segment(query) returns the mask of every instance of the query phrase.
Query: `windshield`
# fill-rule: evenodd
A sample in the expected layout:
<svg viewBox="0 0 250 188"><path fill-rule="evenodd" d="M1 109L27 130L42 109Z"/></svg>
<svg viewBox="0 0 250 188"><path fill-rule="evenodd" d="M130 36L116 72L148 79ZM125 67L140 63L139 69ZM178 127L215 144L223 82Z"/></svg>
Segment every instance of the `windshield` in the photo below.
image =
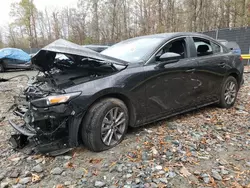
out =
<svg viewBox="0 0 250 188"><path fill-rule="evenodd" d="M163 38L155 37L153 38L138 38L126 40L112 46L105 50L101 52L101 54L109 56L126 61L132 63L144 61L146 61L158 46L163 42Z"/></svg>

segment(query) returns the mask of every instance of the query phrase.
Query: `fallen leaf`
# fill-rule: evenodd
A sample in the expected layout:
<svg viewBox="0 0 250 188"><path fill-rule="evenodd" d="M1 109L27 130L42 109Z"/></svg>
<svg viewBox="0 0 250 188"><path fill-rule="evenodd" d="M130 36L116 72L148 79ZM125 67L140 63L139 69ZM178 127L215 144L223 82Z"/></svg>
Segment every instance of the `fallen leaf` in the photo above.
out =
<svg viewBox="0 0 250 188"><path fill-rule="evenodd" d="M17 178L16 180L16 184L19 183L20 179L21 178Z"/></svg>
<svg viewBox="0 0 250 188"><path fill-rule="evenodd" d="M103 159L90 159L89 163L93 164L97 164L101 162Z"/></svg>
<svg viewBox="0 0 250 188"><path fill-rule="evenodd" d="M32 182L34 183L40 181L40 179L41 179L39 175L35 174L32 174Z"/></svg>
<svg viewBox="0 0 250 188"><path fill-rule="evenodd" d="M44 157L41 155L35 155L34 154L33 159L37 159L42 158Z"/></svg>
<svg viewBox="0 0 250 188"><path fill-rule="evenodd" d="M113 163L109 166L110 168L116 164L118 162L111 162Z"/></svg>
<svg viewBox="0 0 250 188"><path fill-rule="evenodd" d="M88 173L88 169L87 171L84 167L83 169L86 175Z"/></svg>
<svg viewBox="0 0 250 188"><path fill-rule="evenodd" d="M192 153L188 151L186 154L187 157L191 157L192 155Z"/></svg>
<svg viewBox="0 0 250 188"><path fill-rule="evenodd" d="M169 170L168 166L167 168L166 166L164 169L165 172L168 172Z"/></svg>
<svg viewBox="0 0 250 188"><path fill-rule="evenodd" d="M210 186L215 187L217 187L217 185L214 179L215 178L210 177L210 183L211 181Z"/></svg>
<svg viewBox="0 0 250 188"><path fill-rule="evenodd" d="M206 138L202 138L200 142L202 144L206 144Z"/></svg>
<svg viewBox="0 0 250 188"><path fill-rule="evenodd" d="M55 187L58 188L64 188L64 185L60 184L59 184Z"/></svg>
<svg viewBox="0 0 250 188"><path fill-rule="evenodd" d="M191 175L191 173L183 166L180 171L181 174L185 177L187 177Z"/></svg>
<svg viewBox="0 0 250 188"><path fill-rule="evenodd" d="M66 166L68 168L74 168L74 166L72 162L68 162Z"/></svg>
<svg viewBox="0 0 250 188"><path fill-rule="evenodd" d="M235 182L232 183L232 184L234 188L243 188L239 183Z"/></svg>

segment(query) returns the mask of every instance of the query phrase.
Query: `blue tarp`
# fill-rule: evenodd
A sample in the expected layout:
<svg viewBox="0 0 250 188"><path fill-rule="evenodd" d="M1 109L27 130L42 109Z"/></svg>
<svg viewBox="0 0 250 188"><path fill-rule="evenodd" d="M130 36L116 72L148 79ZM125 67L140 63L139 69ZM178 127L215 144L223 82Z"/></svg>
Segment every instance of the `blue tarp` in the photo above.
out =
<svg viewBox="0 0 250 188"><path fill-rule="evenodd" d="M27 62L30 61L31 58L30 55L20 49L14 48L2 48L4 49L0 49L0 59L6 58L9 59L14 59Z"/></svg>

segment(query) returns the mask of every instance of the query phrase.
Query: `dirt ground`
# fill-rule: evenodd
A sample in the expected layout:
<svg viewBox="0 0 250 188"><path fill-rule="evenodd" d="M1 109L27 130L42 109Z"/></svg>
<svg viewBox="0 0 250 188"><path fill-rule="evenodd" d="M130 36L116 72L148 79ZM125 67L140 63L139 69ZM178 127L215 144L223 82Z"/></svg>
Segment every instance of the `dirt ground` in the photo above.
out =
<svg viewBox="0 0 250 188"><path fill-rule="evenodd" d="M15 79L9 82L0 82L0 167L0 175L1 187L13 187L17 188L26 187L54 187L58 188L67 187L171 187L175 188L182 187L232 187L239 188L241 187L250 188L250 79L250 74L244 74L245 82L239 92L237 102L233 108L229 109L220 109L215 106L211 106L146 126L135 129L130 129L124 141L119 145L111 150L98 153L94 153L89 151L84 148L77 148L62 156L54 157L48 157L39 155L29 156L23 154L12 150L8 143L8 138L13 130L8 124L7 119L11 114L10 109L13 103L13 97L25 87L26 77ZM20 74L26 74L31 77L36 75L35 71L24 71L20 72L15 72L1 73L0 78L8 78Z"/></svg>

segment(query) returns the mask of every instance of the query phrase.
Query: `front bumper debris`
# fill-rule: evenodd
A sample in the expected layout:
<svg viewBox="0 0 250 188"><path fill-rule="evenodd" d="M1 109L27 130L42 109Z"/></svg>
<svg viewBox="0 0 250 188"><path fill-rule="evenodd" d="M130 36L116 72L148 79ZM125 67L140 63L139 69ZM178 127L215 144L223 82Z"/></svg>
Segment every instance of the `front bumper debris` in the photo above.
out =
<svg viewBox="0 0 250 188"><path fill-rule="evenodd" d="M20 149L24 148L28 143L28 137L24 135L20 134L13 134L9 140L9 141L13 148Z"/></svg>
<svg viewBox="0 0 250 188"><path fill-rule="evenodd" d="M30 86L20 95L15 97L15 102L12 108L15 117L9 118L9 123L17 133L11 136L10 140L9 140L14 149L29 154L44 154L53 156L62 154L80 145L81 141L79 138L79 131L82 120L85 113L83 109L78 106L78 104L73 101L74 99L67 103L63 103L44 107L37 105L36 101L49 95L48 84L42 87L39 81L39 83ZM51 89L51 91L61 93L61 92Z"/></svg>
<svg viewBox="0 0 250 188"><path fill-rule="evenodd" d="M31 108L27 107L17 107L14 111L14 115L18 117L24 123L15 123L13 119L9 119L9 123L15 130L18 134L13 134L9 140L10 144L12 145L13 149L23 152L27 154L43 154L47 155L54 156L62 154L71 150L71 147L69 142L69 138L67 122L69 118L68 114L66 113L64 118L61 117L62 113L57 116L64 120L59 122L55 120L56 116L55 117L55 113L52 118L44 113L38 112L39 110L35 113L31 111ZM52 122L56 121L56 124L52 126ZM51 111L48 110L47 114L51 114ZM43 109L40 110L43 112Z"/></svg>
<svg viewBox="0 0 250 188"><path fill-rule="evenodd" d="M20 151L26 154L44 154L52 156L55 156L60 155L67 152L71 150L70 145L69 147L68 139L67 137L60 139L59 139L52 141L48 140L47 142L45 141L41 141L38 135L33 133L27 128L25 124L21 125L21 126L14 123L13 121L9 120L10 125L19 133L15 134L12 134L8 142L12 145L13 149Z"/></svg>
<svg viewBox="0 0 250 188"><path fill-rule="evenodd" d="M25 124L21 125L17 125L10 119L9 118L9 122L12 127L17 131L23 135L29 137L33 137L37 134L36 133L31 131L32 130L27 129Z"/></svg>
<svg viewBox="0 0 250 188"><path fill-rule="evenodd" d="M28 155L35 154L45 154L51 156L57 156L65 153L70 151L71 149L71 148L64 144L63 147L62 148L62 143L66 142L64 141L66 140L58 140L55 142L53 142L45 144L37 144L28 137L24 135L20 134L13 134L9 140L9 142L15 150L22 152Z"/></svg>

